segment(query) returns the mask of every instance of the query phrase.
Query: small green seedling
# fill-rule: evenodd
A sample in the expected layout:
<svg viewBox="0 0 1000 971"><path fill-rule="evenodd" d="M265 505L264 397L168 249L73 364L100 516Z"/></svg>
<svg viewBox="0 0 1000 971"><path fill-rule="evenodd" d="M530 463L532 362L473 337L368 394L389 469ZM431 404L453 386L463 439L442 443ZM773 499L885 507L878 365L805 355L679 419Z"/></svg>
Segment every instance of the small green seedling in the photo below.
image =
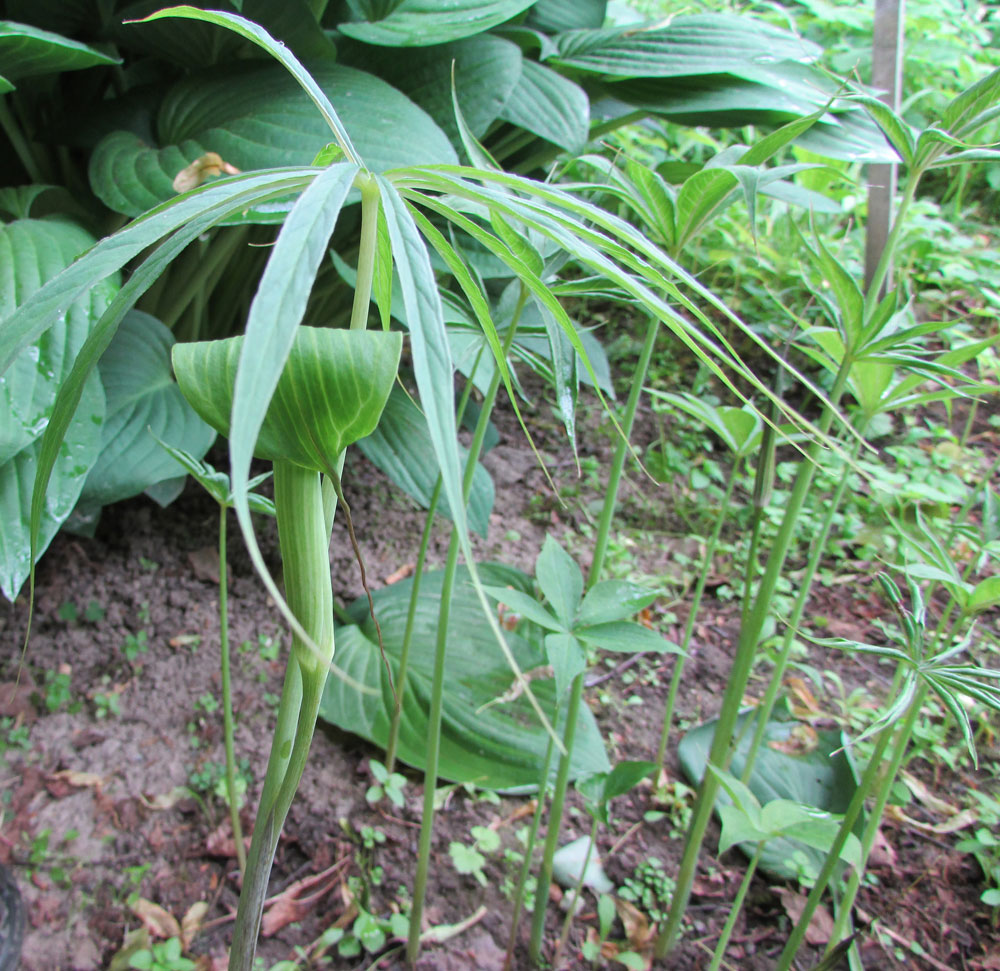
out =
<svg viewBox="0 0 1000 971"><path fill-rule="evenodd" d="M148 650L148 634L146 630L141 630L135 633L128 633L122 645L122 652L129 663L134 662L140 654L145 654Z"/></svg>
<svg viewBox="0 0 1000 971"><path fill-rule="evenodd" d="M181 942L176 936L161 942L153 943L150 948L141 950L132 955L129 961L129 967L141 971L195 971L196 965L193 961L182 956L182 947Z"/></svg>
<svg viewBox="0 0 1000 971"><path fill-rule="evenodd" d="M472 844L467 844L454 841L449 844L449 854L456 869L461 874L474 876L481 886L485 887L489 884L483 869L487 861L484 854L495 852L500 848L501 840L495 830L481 826L475 826L471 828Z"/></svg>
<svg viewBox="0 0 1000 971"><path fill-rule="evenodd" d="M407 780L402 774L394 772L390 773L382 763L373 759L369 763L370 770L376 781L366 792L366 801L370 804L374 805L381 801L383 797L388 797L395 806L401 808L405 807L405 797L403 791Z"/></svg>

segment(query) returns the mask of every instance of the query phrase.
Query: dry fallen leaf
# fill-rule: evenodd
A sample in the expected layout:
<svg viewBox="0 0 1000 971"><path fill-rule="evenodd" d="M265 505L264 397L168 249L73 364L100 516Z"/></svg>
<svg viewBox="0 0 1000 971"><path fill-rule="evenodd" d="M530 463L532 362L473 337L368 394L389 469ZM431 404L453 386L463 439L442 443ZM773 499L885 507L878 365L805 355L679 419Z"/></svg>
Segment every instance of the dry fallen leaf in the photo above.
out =
<svg viewBox="0 0 1000 971"><path fill-rule="evenodd" d="M654 935L654 928L650 926L648 919L639 909L629 902L616 898L614 902L617 913L625 929L627 939L631 948L638 951L642 950L652 943Z"/></svg>
<svg viewBox="0 0 1000 971"><path fill-rule="evenodd" d="M63 770L52 773L51 778L60 780L64 782L68 785L77 788L90 788L99 787L102 782L102 777L94 773L71 770Z"/></svg>
<svg viewBox="0 0 1000 971"><path fill-rule="evenodd" d="M813 946L823 946L830 940L834 926L834 921L829 911L824 906L819 906L815 911L806 930L806 941ZM778 895L791 921L796 924L801 917L806 903L806 897L794 891L784 888L772 888L772 892Z"/></svg>
<svg viewBox="0 0 1000 971"><path fill-rule="evenodd" d="M183 951L188 951L195 937L200 930L205 917L209 909L209 904L205 901L196 901L187 911L181 919L181 939Z"/></svg>
<svg viewBox="0 0 1000 971"><path fill-rule="evenodd" d="M792 729L787 739L780 741L776 740L768 742L768 746L777 751L791 755L801 755L815 750L818 745L818 735L815 729L808 725L799 722Z"/></svg>
<svg viewBox="0 0 1000 971"><path fill-rule="evenodd" d="M181 170L175 177L172 184L173 190L178 193L184 193L200 186L209 178L218 176L222 174L239 174L240 170L223 160L219 154L214 152L207 152Z"/></svg>
<svg viewBox="0 0 1000 971"><path fill-rule="evenodd" d="M814 695L804 680L800 677L792 676L785 679L785 683L788 687L790 696L795 699L791 707L793 715L797 718L806 718L820 713L820 707Z"/></svg>
<svg viewBox="0 0 1000 971"><path fill-rule="evenodd" d="M181 936L181 928L176 918L161 906L146 899L139 897L129 904L130 909L139 919L152 937L165 939Z"/></svg>
<svg viewBox="0 0 1000 971"><path fill-rule="evenodd" d="M339 880L338 870L342 868L340 863L320 873L304 878L292 884L284 891L272 899L262 919L261 935L265 937L272 936L289 924L301 920L310 910L314 908L321 898L332 890Z"/></svg>
<svg viewBox="0 0 1000 971"><path fill-rule="evenodd" d="M195 578L201 581L219 584L220 580L219 565L219 555L216 547L204 547L188 553L187 558Z"/></svg>

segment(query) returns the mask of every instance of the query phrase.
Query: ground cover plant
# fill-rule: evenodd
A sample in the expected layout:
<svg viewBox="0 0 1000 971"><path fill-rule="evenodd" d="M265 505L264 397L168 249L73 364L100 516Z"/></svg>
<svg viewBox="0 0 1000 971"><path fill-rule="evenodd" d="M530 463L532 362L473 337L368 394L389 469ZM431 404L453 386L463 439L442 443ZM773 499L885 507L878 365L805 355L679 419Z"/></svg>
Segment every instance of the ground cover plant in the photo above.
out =
<svg viewBox="0 0 1000 971"><path fill-rule="evenodd" d="M461 72L442 78L438 50L422 88L409 92L443 131L438 158L372 164L386 140L348 130L330 97L340 65L315 68L335 22L347 72L361 57L354 43L462 42L447 15L415 14L403 5L313 11L279 44L242 4L243 15L184 7L145 18L146 31L185 22L226 28L279 61L329 129L294 168L267 168L233 156L223 122L210 129L212 142L150 152L119 130L93 150L90 178L104 204L136 219L71 263L67 249L27 281L21 262L3 328L4 386L13 403L7 472L12 513L10 596L34 570L38 554L75 505L84 528L106 501L147 488L167 500L184 469L214 481L200 459L216 431L229 439L230 480L214 500L234 507L249 559L292 631L274 729L228 955L199 953L194 939L210 929L204 900L173 912L133 892L126 903L141 924L113 960L135 967L221 966L254 968L257 943L311 910L313 900L339 885L344 912L297 947L284 966L315 966L404 942L406 963L484 917L443 924L426 902L440 871L434 849L445 778L478 790L539 793L521 847L503 963L588 960L644 967L676 946L714 807L723 815L723 845L756 843L751 865L715 933L713 965L723 960L757 867L812 889L772 957L790 966L829 880L846 879L828 949L862 961L849 925L864 866L923 716L954 719L972 761L998 702L995 668L959 658L980 646L972 624L1000 601L990 568L995 538L992 469L968 468L952 494L891 494L873 506L886 525L879 552L910 593L885 576L886 643L806 632L802 619L850 481L877 481L864 436L916 406L955 408L985 395L991 333L940 338L942 323L918 321L906 283L879 296L924 172L995 158L971 139L993 118L999 78L990 74L941 107L934 124L917 130L862 91L811 88L811 103L762 111L756 85L805 77L803 66L749 69L741 46L723 83L665 67L688 27L702 39L733 24L710 19L642 32L653 48L634 48L635 32L574 20L556 4L541 4L505 30L567 71L602 75L582 96L624 95L591 135L650 111L650 84L636 85L638 57L662 105L666 76L687 78L681 121L705 93L743 120L784 123L699 165L661 171L593 153L555 168L548 183L523 177L554 157L519 113L515 96L484 125ZM809 218L788 217L789 235L809 268L797 281L807 300L776 299L786 318L781 343L745 323L688 271L712 225L744 205L753 235L764 190L801 206L816 199L789 180L816 163L768 164L794 142L829 151L833 124L842 148L871 153L878 128L908 168L901 207L874 287L866 297ZM725 405L669 393L655 400L709 426L735 456L697 575L683 633L666 639L650 617L663 585L602 577L611 560L623 477L657 341L665 331ZM488 528L493 495L485 473L502 385L535 458L524 375L531 367L554 392L553 416L579 466L581 388L589 385L613 437L587 551L542 533L521 570L477 561L469 523ZM664 770L683 667L677 662L650 748L609 754L584 696L597 664L610 661L619 673L692 649L698 616L744 459L753 458L748 544L733 585L740 602L736 653L717 719L688 734L676 754L698 792L690 804ZM361 801L407 803L396 768L406 762L424 773L415 869L388 909L378 906L385 832L345 815L340 826L352 851L268 899L268 877L307 765L318 715L387 749ZM862 720L856 738L804 742L771 717L794 650L804 643L870 654L896 665L884 708ZM657 927L615 901L596 849L618 805L645 784L689 832L673 879L656 893ZM428 510L412 578L373 591L352 509L347 447L355 443ZM608 403L614 388L602 347L570 318L561 299L622 301L648 319L621 414ZM107 63L108 55L29 28L11 29L23 68ZM282 581L251 512L251 461L272 460ZM498 825L466 827L448 849L458 871L486 889ZM335 603L329 548L334 528L359 568L362 597L346 610ZM230 843L240 840L228 665L222 652ZM784 626L758 710L739 713L762 643ZM63 886L69 833L55 844L43 829L25 856ZM123 655L136 680L149 654L151 601L143 600ZM70 234L63 218L13 221L18 253L47 253L49 223ZM581 945L573 914L585 886L597 892L599 929ZM8 113L4 130L29 176L44 157ZM553 874L572 888L569 915L552 935L548 888ZM427 571L438 505L453 521L439 573ZM161 127L184 100L215 90L206 78L165 95ZM818 473L833 482L834 498L800 527ZM46 679L44 705L52 712L67 703L68 670ZM261 274L251 300L222 300L237 273ZM124 472L128 485L85 492L102 454L110 477ZM586 839L561 847L564 817L583 807ZM800 537L812 542L791 592L785 567ZM132 441L175 462L142 479L128 468L152 466ZM161 305L180 342L134 303L141 298ZM92 696L105 719L120 711L118 688ZM225 556L218 556L220 635L226 631ZM9 204L24 213L41 195L34 189L9 193ZM485 30L521 11L497 3ZM978 835L974 858L987 871L989 839ZM265 80L263 62L226 69ZM520 913L533 896L530 931L519 937ZM45 491L64 477L65 494L54 508ZM815 772L822 791L788 787ZM141 374L129 366L155 345ZM144 420L174 451L143 433ZM454 370L466 377L456 404ZM77 774L69 786L102 785ZM259 258L245 243L268 241ZM737 808L718 803L720 785Z"/></svg>

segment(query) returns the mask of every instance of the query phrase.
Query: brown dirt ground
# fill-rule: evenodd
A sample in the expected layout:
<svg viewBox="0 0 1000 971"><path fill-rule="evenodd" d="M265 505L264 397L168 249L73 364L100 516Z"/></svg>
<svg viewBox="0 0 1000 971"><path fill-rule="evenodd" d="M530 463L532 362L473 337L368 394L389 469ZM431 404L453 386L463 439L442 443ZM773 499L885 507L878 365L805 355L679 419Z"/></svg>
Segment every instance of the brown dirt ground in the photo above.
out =
<svg viewBox="0 0 1000 971"><path fill-rule="evenodd" d="M94 540L59 535L40 566L34 630L16 698L5 691L2 713L27 729L28 745L9 747L1 763L3 803L0 860L13 865L27 901L30 921L23 956L23 971L90 971L105 968L139 921L127 902L134 891L179 919L201 901L208 906L190 951L202 969L222 968L237 897L236 869L222 803L176 795L192 771L222 760L221 717L198 706L199 697L219 694L217 582L210 577L217 516L214 505L193 485L166 511L141 498L107 509ZM260 946L263 968L294 955L345 913L344 879L358 870L358 852L340 824L380 827L387 839L374 855L385 879L373 892L372 908L386 915L401 884L411 886L422 792L419 774L410 772L405 809L367 805L368 759L382 754L354 737L321 727L271 874L273 894L334 866L333 875ZM865 890L859 903L885 930L863 936L862 952L868 968L1000 969L1000 945L979 897L983 881L972 858L950 848L957 837L929 834L896 818L884 826L885 846L871 868L878 885ZM501 968L511 907L498 888L512 870L498 854L488 859L486 888L452 868L446 848L476 824L496 826L508 847L526 807L526 799L482 800L458 790L437 817L433 874L427 916L431 924L457 922L484 905L485 917L447 944L425 949L421 969ZM242 817L248 830L267 752L283 661L262 659L256 647L259 635L287 640L236 536L230 537L230 632L234 646L251 641L252 650L235 654L234 686L238 757L249 759L252 798ZM600 481L581 487L567 509L552 501L543 477L510 415L500 415L501 443L486 460L497 482L497 508L480 553L530 570L547 529L560 538L585 520L585 507L599 497ZM423 516L364 460L355 456L344 479L373 586L413 559ZM653 758L673 657L619 669L589 692L614 758ZM738 620L736 607L709 595L698 627L678 714L685 724L713 713L725 681ZM680 854L668 822L644 823L652 798L647 786L615 802L613 824L599 838L609 876L618 885L644 860L657 856L671 873ZM704 968L742 874L743 860L733 852L718 860L706 851L695 888L684 945L662 966L677 969ZM752 970L771 968L790 926L781 898L763 878L757 878L728 952L728 967ZM669 490L652 505L637 497L651 489L636 471L626 486L625 509L639 509L662 543L633 550L638 567L654 577L676 572L671 557L691 544L672 517ZM861 637L876 636L869 622L878 611L862 564L852 564L859 582L819 588L811 610ZM14 682L27 612L24 595L14 605L0 604L0 681ZM547 407L535 411L532 426L564 485L577 481ZM339 594L347 603L362 591L347 539L337 531L333 564ZM821 660L836 667L847 686L885 691L882 672L839 655ZM934 792L959 804L965 788L987 778L936 767ZM592 899L578 920L561 968L585 968L579 946L596 921ZM686 610L683 594L655 606L652 619L668 634L678 638ZM51 714L40 701L47 673L69 674L71 701ZM592 417L580 447L606 469L612 436ZM96 621L61 619L65 603L82 610L93 601L105 611ZM127 636L145 630L149 648L129 663L121 650ZM586 833L585 816L575 805L565 821L566 839ZM278 567L274 530L261 523L262 546L272 568ZM99 718L95 698L117 694L121 715ZM432 561L442 561L448 536L442 526L432 545ZM32 841L49 830L48 851L31 859ZM371 959L332 960L332 968L368 968ZM930 823L942 821L929 806L906 810ZM551 906L547 933L553 942L562 920ZM639 444L654 433L649 414L640 419ZM998 759L995 738L984 739L983 760ZM378 967L402 967L398 956L388 956ZM716 580L726 579L728 564L720 557Z"/></svg>

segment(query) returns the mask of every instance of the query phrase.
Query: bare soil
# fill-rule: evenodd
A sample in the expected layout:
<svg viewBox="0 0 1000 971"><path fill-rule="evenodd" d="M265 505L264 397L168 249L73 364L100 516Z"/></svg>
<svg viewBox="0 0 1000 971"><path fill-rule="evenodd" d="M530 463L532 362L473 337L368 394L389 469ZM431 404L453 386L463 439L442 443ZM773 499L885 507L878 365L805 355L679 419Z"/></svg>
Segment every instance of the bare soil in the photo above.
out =
<svg viewBox="0 0 1000 971"><path fill-rule="evenodd" d="M0 605L0 714L6 717L0 861L13 866L27 902L30 921L21 964L25 971L90 971L107 968L129 932L141 927L138 897L163 909L146 912L146 924L170 935L195 905L205 904L189 952L203 971L223 968L238 892L238 876L225 807L211 792L190 796L191 775L223 762L221 717L210 702L220 694L215 505L193 485L166 510L141 497L106 510L94 540L59 535L40 566L33 632L15 692L28 602ZM261 947L262 968L295 956L331 924L350 919L347 879L377 865L383 869L381 884L372 888L372 909L385 916L412 884L422 791L420 774L409 772L405 807L367 805L368 761L382 754L356 737L321 727L278 850L270 890L280 897ZM945 819L933 806L915 803L890 818L859 907L883 929L861 935L866 968L1000 969L1000 941L979 898L984 883L974 859L951 848L958 837L929 829ZM613 437L596 417L581 437L581 457L595 456L597 473L580 482L547 407L532 415L532 430L572 501L559 505L511 416L499 415L500 443L485 460L496 481L497 502L487 540L477 540L479 554L530 570L547 530L562 539L585 524L588 510L601 496ZM471 825L494 826L510 849L531 805L525 798L490 801L458 789L437 817L428 923L455 924L485 907L482 918L444 944L426 947L420 969L501 969L509 931L510 900L500 891L515 869L497 853L487 860L487 887L455 871L447 853L451 840L467 841ZM249 832L268 749L287 640L236 536L230 539L230 608L238 757L249 761L250 790L242 821ZM588 692L614 759L654 758L673 656L595 671L608 676ZM415 557L423 514L356 454L344 479L372 586L379 586ZM732 567L720 556L698 626L677 713L684 725L713 714L726 679L738 623L737 607L712 595L728 578ZM643 821L655 804L648 785L615 802L613 825L602 832L599 844L608 874L617 886L653 856L673 873L681 847L675 823ZM706 967L745 864L734 851L718 859L706 850L695 887L684 943L662 966L680 970ZM655 576L677 576L677 555L697 550L675 514L670 486L658 491L636 471L624 493L622 537L630 536L629 516L658 542L628 549L641 570ZM727 956L728 967L751 970L771 968L788 932L797 887L776 887L757 877ZM866 564L852 563L852 581L818 589L810 615L830 618L835 632L871 640L878 608ZM961 807L968 786L985 785L988 776L916 762L913 767L941 799ZM816 664L835 667L848 690L864 685L877 698L885 692L884 672L843 655L823 655ZM363 592L349 544L338 526L332 564L338 594L345 604ZM676 599L656 603L649 619L667 635L678 639L687 609L682 588ZM597 923L592 897L574 927L560 967L582 969L581 944ZM386 838L367 862L355 836L365 826L380 828ZM272 523L259 522L262 546L273 570L280 568ZM564 823L566 841L590 830L587 818L575 804ZM69 695L50 712L51 680L60 671L69 678ZM563 920L553 898L546 935L551 949ZM367 968L374 958L339 959L331 952L331 968ZM443 524L432 541L432 561L442 561L448 534ZM996 734L981 739L981 760L996 763ZM656 434L651 415L640 416L639 442ZM281 642L274 660L261 655L260 638ZM146 642L130 661L123 649L143 632ZM101 698L116 696L120 714L103 712ZM377 967L403 967L398 953L387 955ZM526 967L522 934L514 967ZM642 944L642 915L630 935ZM668 782L680 777L673 761Z"/></svg>

